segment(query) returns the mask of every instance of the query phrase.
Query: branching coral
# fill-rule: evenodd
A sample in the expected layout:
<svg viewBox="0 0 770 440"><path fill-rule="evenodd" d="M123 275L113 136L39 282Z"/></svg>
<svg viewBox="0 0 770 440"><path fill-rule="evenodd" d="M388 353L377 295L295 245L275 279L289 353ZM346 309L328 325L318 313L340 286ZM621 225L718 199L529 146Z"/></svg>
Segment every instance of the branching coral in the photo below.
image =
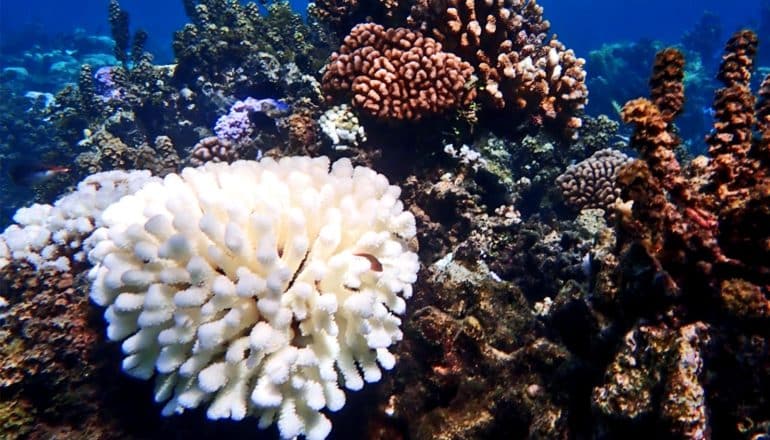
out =
<svg viewBox="0 0 770 440"><path fill-rule="evenodd" d="M227 75L233 75L235 71L258 72L257 52L266 52L278 57L281 64L295 62L306 68L312 51L316 50L311 42L310 29L303 22L300 16L291 11L287 2L270 3L266 17L261 14L258 4L251 2L242 5L238 2L211 0L190 0L185 8L192 21L174 35L173 46L177 60L177 77L192 84L199 75L212 82L224 83Z"/></svg>
<svg viewBox="0 0 770 440"><path fill-rule="evenodd" d="M354 167L344 158L330 167L328 158L286 157L280 160L240 161L231 165L211 163L148 185L106 209L101 218L105 225L91 236L96 245L88 257L93 262L91 299L107 308L108 338L122 341L124 370L135 377L148 378L157 373L155 400L166 403L163 414L180 413L209 401L207 414L211 419L228 418L239 420L252 413L260 417L261 428L276 422L283 438L305 435L309 440L325 438L332 426L320 409L336 411L346 402L340 385L354 391L381 378L381 368L392 369L396 360L388 348L402 337L400 322L419 266L416 254L407 249L407 241L415 235L415 220L398 199L400 190L370 168Z"/></svg>
<svg viewBox="0 0 770 440"><path fill-rule="evenodd" d="M482 87L481 97L495 108L511 109L522 118L530 118L534 123L552 125L570 134L582 124L577 114L587 102L586 74L583 68L584 60L577 57L555 38L546 41L550 23L543 18L543 8L534 0L495 0L491 1L473 0L419 0L413 7L408 23L427 35L433 36L450 51L471 62L479 74Z"/></svg>
<svg viewBox="0 0 770 440"><path fill-rule="evenodd" d="M369 114L380 119L417 121L427 116L434 115L468 104L475 97L475 89L467 87L474 69L456 56L442 51L442 45L433 39L404 28L386 29L376 24L370 23L356 26L345 39L338 52L332 55L323 78L323 87L330 99L337 94L352 94L352 104Z"/></svg>

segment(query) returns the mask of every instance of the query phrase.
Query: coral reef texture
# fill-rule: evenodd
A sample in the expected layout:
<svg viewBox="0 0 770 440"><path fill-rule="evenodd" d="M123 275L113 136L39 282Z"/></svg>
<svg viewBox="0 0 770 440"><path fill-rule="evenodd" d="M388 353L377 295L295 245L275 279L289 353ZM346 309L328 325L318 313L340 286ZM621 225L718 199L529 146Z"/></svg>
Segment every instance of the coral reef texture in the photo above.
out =
<svg viewBox="0 0 770 440"><path fill-rule="evenodd" d="M684 97L682 83L683 58L672 48L658 53L651 82L651 100L641 98L627 103L622 112L624 120L636 125L631 144L639 150L641 157L620 171L619 178L623 198L631 203L620 209L621 219L618 243L621 247L620 274L622 304L637 304L633 297L646 289L645 303L637 314L647 322L627 336L636 340L634 351L651 348L643 357L621 353L607 373L607 384L594 390L595 404L614 417L635 419L638 415L658 414L671 435L681 438L708 438L711 431L716 438L727 434L721 422L755 411L759 414L768 409L765 398L739 409L730 407L729 400L768 389L767 376L761 373L755 381L734 380L737 372L721 372L726 364L746 373L754 368L755 355L745 351L740 340L753 338L760 345L765 343L757 331L770 323L770 235L766 227L770 189L766 132L754 136L755 119L754 98L749 88L757 37L750 31L740 31L728 41L718 77L726 86L715 93L716 120L713 133L708 137L710 158L700 157L682 167L673 151L679 142L670 125L681 110ZM735 352L745 353L734 361ZM654 397L661 387L664 394Z"/></svg>
<svg viewBox="0 0 770 440"><path fill-rule="evenodd" d="M417 121L426 116L438 114L469 103L475 97L475 89L467 86L474 68L455 55L442 51L442 46L432 38L423 36L418 32L402 28L386 29L379 25L370 23L356 26L345 39L339 51L332 55L322 82L327 94L352 93L352 105L375 117L385 119Z"/></svg>
<svg viewBox="0 0 770 440"><path fill-rule="evenodd" d="M543 8L533 0L467 0L419 0L413 5L409 21L412 26L442 43L448 51L458 54L476 68L483 88L481 96L495 108L509 108L541 124L549 124L572 133L582 123L576 113L583 108L587 101L586 74L583 68L585 62L555 38L548 40L549 22L543 18Z"/></svg>
<svg viewBox="0 0 770 440"><path fill-rule="evenodd" d="M318 0L302 15L286 1L182 0L188 21L174 33L162 65L146 48L156 37L137 29L118 0L104 1L111 37L76 31L59 42L6 43L0 57L0 206L8 225L0 235L0 439L69 439L110 440L255 438L465 440L509 438L554 439L767 439L770 434L770 85L758 36L748 29L732 35L720 59L714 49L720 29L719 17L707 15L683 38L685 53L653 41L605 45L591 56L589 65L559 40L538 0ZM587 109L586 70L591 72L592 107ZM770 7L763 7L760 28L768 29Z"/></svg>
<svg viewBox="0 0 770 440"><path fill-rule="evenodd" d="M123 369L134 377L149 378L157 373L155 400L164 403L163 414L179 413L208 402L207 417L239 420L252 413L259 416L261 428L276 422L282 437L326 438L332 424L319 410L340 410L346 397L340 386L354 391L381 378L381 368L392 369L396 360L387 347L402 339L400 325L418 268L417 255L406 248L406 243L415 233L414 219L398 202L399 188L388 184L387 179L368 168L354 167L344 158L331 165L327 158L286 157L277 162L267 158L259 162L240 161L231 165L212 163L169 176L110 206L102 215L105 226L92 234L95 245L88 258L93 262L91 299L105 307L109 339L122 341Z"/></svg>

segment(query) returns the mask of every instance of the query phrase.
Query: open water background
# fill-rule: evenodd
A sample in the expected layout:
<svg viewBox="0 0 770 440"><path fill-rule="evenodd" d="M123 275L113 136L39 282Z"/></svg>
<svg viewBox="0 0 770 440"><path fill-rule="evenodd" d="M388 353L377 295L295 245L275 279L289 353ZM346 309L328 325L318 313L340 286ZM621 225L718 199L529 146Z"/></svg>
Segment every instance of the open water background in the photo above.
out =
<svg viewBox="0 0 770 440"><path fill-rule="evenodd" d="M755 25L762 0L591 0L585 1L563 0L539 0L545 9L545 14L562 41L582 56L606 43L644 39L655 39L667 43L675 42L698 21L705 9L720 15L726 35L742 26ZM70 32L78 26L90 32L110 34L106 16L107 0L26 0L0 0L0 43L26 35L30 29L37 29L48 35ZM149 49L153 50L159 61L168 61L171 55L168 48L173 31L181 27L187 20L180 0L121 0L121 6L130 13L132 28L142 27L150 33ZM305 11L307 2L293 0L292 5L299 11Z"/></svg>

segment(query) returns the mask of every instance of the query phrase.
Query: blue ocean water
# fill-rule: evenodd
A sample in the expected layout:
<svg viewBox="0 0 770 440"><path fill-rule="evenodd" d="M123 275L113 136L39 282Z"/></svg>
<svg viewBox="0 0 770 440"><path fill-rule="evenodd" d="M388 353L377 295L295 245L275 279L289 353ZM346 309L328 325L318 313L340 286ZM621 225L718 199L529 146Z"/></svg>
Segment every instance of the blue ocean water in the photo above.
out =
<svg viewBox="0 0 770 440"><path fill-rule="evenodd" d="M545 8L546 15L561 38L579 54L600 47L603 43L644 39L656 39L668 44L677 41L686 29L690 29L699 19L704 11L711 11L720 17L726 34L743 26L756 26L761 0L742 0L738 2L728 2L717 0L627 0L623 1L607 0L584 2L557 0L541 0L540 4ZM52 0L23 1L0 1L0 40L8 40L31 26L51 35L70 31L77 26L91 32L108 33L109 29L105 20L107 0L78 0L67 2ZM172 0L153 2L142 0L123 0L120 5L130 13L133 26L146 29L151 35L150 47L161 51L162 55L169 56L165 49L173 31L181 27L186 21L181 1ZM303 11L308 2L294 0L290 3L297 11Z"/></svg>

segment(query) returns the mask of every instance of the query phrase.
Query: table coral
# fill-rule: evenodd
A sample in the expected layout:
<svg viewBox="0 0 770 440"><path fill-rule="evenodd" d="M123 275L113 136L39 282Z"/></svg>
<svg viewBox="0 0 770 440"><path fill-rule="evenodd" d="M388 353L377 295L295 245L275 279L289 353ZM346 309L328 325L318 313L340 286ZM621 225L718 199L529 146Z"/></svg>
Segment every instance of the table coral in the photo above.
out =
<svg viewBox="0 0 770 440"><path fill-rule="evenodd" d="M442 45L430 37L424 37L421 33L403 28L386 29L380 25L369 23L356 26L345 39L338 52L332 54L322 81L323 88L331 100L334 95L352 95L352 105L379 119L417 121L427 116L436 115L470 103L475 95L475 89L467 87L473 72L471 65L452 54L442 51Z"/></svg>

